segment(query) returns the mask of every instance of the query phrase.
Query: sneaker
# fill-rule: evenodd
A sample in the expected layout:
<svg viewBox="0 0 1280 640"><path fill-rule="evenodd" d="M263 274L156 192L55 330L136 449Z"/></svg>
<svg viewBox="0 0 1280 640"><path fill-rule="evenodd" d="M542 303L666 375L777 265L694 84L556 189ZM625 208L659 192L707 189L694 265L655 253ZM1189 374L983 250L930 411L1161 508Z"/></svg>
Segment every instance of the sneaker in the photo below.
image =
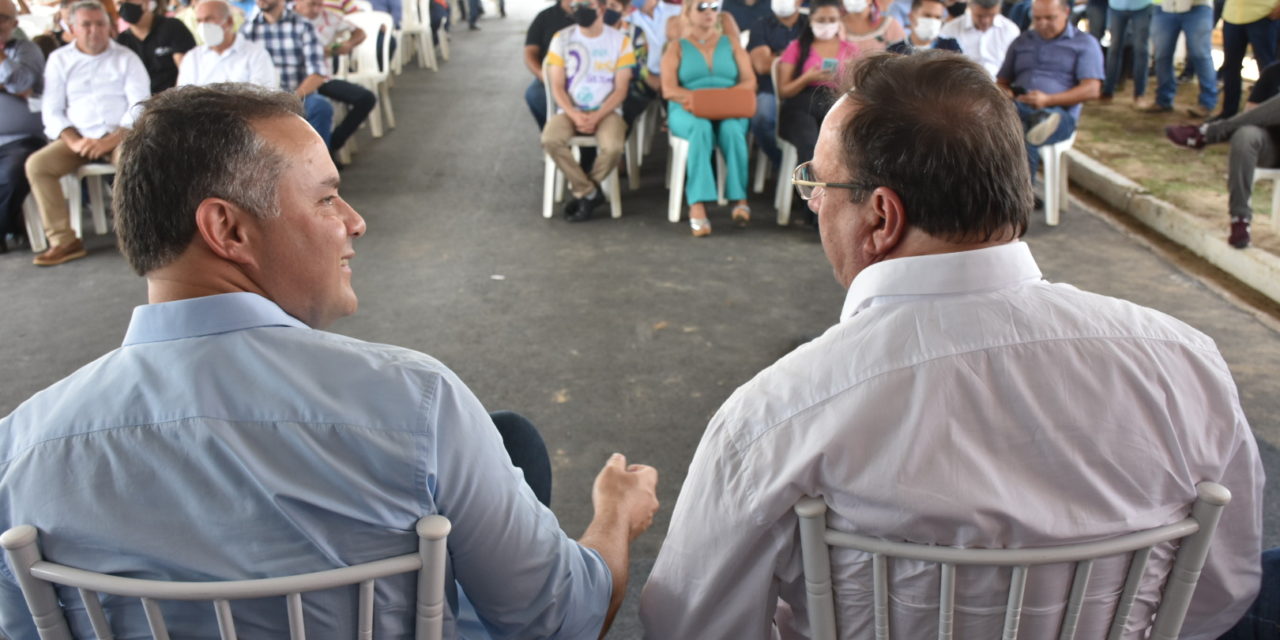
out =
<svg viewBox="0 0 1280 640"><path fill-rule="evenodd" d="M1173 107L1171 105L1167 106L1152 102L1154 103L1144 104L1136 109L1143 113L1154 114L1165 113L1169 113L1173 111Z"/></svg>
<svg viewBox="0 0 1280 640"><path fill-rule="evenodd" d="M1034 117L1032 124L1028 127L1025 137L1026 142L1033 146L1038 146L1043 145L1048 138L1057 130L1061 120L1061 114L1056 111L1042 111Z"/></svg>
<svg viewBox="0 0 1280 640"><path fill-rule="evenodd" d="M1191 118L1205 119L1210 116L1210 110L1200 105L1196 105L1187 109L1187 113Z"/></svg>
<svg viewBox="0 0 1280 640"><path fill-rule="evenodd" d="M1233 218L1230 227L1230 234L1227 242L1233 247L1239 249L1243 249L1248 247L1250 243L1249 221L1241 218Z"/></svg>
<svg viewBox="0 0 1280 640"><path fill-rule="evenodd" d="M1166 137L1173 143L1178 146L1199 150L1204 148L1206 144L1206 137L1199 126L1187 124L1181 125L1172 125L1165 128Z"/></svg>
<svg viewBox="0 0 1280 640"><path fill-rule="evenodd" d="M39 266L51 266L58 265L87 256L87 251L84 247L81 239L76 239L71 242L66 244L52 247L46 251L36 256L33 260L33 264Z"/></svg>

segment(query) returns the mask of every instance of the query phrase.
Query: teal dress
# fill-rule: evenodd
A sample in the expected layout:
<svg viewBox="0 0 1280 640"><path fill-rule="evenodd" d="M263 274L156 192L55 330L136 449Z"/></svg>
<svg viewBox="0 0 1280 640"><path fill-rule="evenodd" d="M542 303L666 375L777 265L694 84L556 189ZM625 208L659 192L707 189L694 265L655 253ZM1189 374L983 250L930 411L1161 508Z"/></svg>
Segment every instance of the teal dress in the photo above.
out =
<svg viewBox="0 0 1280 640"><path fill-rule="evenodd" d="M673 134L689 142L689 153L686 174L686 198L689 205L701 202L716 201L717 194L712 161L713 145L719 147L726 160L726 197L731 200L742 200L747 198L748 158L747 135L751 119L741 118L712 121L694 116L675 101L669 101L668 124ZM734 87L738 82L738 69L729 38L721 34L714 51L709 69L704 54L687 39L680 39L681 59L678 74L680 87L691 90Z"/></svg>

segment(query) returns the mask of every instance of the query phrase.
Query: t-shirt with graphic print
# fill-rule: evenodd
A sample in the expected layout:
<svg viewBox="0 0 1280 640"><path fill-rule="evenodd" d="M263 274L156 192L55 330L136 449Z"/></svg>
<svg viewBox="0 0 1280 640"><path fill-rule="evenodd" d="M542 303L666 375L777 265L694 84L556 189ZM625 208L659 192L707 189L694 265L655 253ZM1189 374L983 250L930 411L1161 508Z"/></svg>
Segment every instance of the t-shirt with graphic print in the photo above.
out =
<svg viewBox="0 0 1280 640"><path fill-rule="evenodd" d="M564 67L567 93L576 106L583 111L592 111L598 109L614 89L615 75L619 70L636 66L636 60L630 37L618 30L605 25L601 34L593 38L585 36L579 26L574 25L557 32L552 40L545 60L546 64ZM564 110L557 108L557 114Z"/></svg>

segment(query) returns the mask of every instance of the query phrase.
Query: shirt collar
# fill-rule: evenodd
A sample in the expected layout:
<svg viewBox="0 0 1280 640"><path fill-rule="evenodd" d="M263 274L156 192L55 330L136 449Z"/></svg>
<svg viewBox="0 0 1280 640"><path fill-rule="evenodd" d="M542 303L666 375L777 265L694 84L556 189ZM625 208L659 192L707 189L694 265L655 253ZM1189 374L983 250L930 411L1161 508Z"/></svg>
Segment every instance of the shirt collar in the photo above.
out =
<svg viewBox="0 0 1280 640"><path fill-rule="evenodd" d="M227 333L250 328L273 326L308 328L305 324L288 314L275 303L257 294L244 292L231 293L138 306L134 310L123 346Z"/></svg>
<svg viewBox="0 0 1280 640"><path fill-rule="evenodd" d="M974 293L997 290L1041 279L1042 275L1027 245L1020 240L1002 245L969 251L898 258L870 265L857 275L849 288L841 315L842 321L875 304L877 298L889 296L920 296Z"/></svg>

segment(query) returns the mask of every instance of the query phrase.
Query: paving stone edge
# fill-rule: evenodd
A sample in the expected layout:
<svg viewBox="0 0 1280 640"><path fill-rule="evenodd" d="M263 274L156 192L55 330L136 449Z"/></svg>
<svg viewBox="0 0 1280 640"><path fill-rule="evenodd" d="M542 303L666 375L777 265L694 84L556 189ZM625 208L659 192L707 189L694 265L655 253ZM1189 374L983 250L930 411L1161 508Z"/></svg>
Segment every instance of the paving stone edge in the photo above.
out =
<svg viewBox="0 0 1280 640"><path fill-rule="evenodd" d="M1115 208L1124 211L1172 241L1181 245L1274 301L1280 302L1280 258L1266 251L1252 247L1242 250L1231 247L1225 241L1227 228L1225 212L1222 225L1215 226L1151 195L1145 188L1078 150L1069 150L1066 155L1068 159L1068 174L1071 181ZM1260 223L1259 216L1255 216L1255 224Z"/></svg>

